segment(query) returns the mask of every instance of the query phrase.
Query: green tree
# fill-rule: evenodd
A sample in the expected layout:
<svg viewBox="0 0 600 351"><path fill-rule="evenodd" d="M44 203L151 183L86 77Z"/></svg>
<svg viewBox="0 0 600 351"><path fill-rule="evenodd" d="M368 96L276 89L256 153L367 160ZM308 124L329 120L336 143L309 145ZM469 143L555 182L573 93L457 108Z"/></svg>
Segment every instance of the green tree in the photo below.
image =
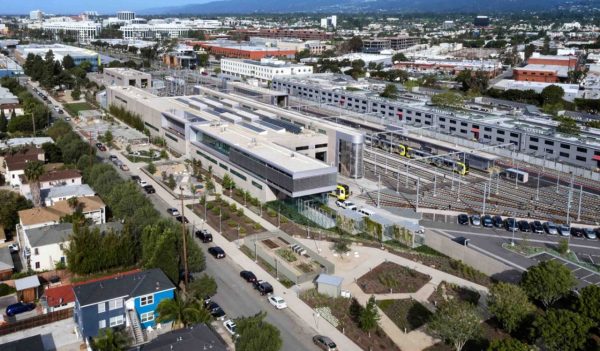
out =
<svg viewBox="0 0 600 351"><path fill-rule="evenodd" d="M457 93L449 91L448 91L434 95L431 99L432 103L440 106L449 107L462 107L464 104L464 100L463 96Z"/></svg>
<svg viewBox="0 0 600 351"><path fill-rule="evenodd" d="M351 251L350 242L348 239L342 237L337 240L334 241L333 246L333 250L337 253L341 255L342 255L350 251Z"/></svg>
<svg viewBox="0 0 600 351"><path fill-rule="evenodd" d="M15 192L8 190L0 189L0 204L2 204L0 207L0 225L6 228L14 228L19 220L18 211L19 211L31 208L33 206L31 202L19 194Z"/></svg>
<svg viewBox="0 0 600 351"><path fill-rule="evenodd" d="M368 332L370 338L370 333L378 327L378 323L380 318L377 308L375 297L371 296L368 301L364 309L361 310L359 316L359 325L362 330Z"/></svg>
<svg viewBox="0 0 600 351"><path fill-rule="evenodd" d="M108 145L112 145L113 141L114 141L112 132L109 130L107 130L104 134L104 140Z"/></svg>
<svg viewBox="0 0 600 351"><path fill-rule="evenodd" d="M512 338L506 338L501 340L497 339L492 341L488 347L487 351L530 351L531 348L526 344L516 339Z"/></svg>
<svg viewBox="0 0 600 351"><path fill-rule="evenodd" d="M153 164L155 163L150 162L147 166L147 170L150 174L154 175L155 174L157 170L155 165Z"/></svg>
<svg viewBox="0 0 600 351"><path fill-rule="evenodd" d="M73 59L70 55L67 55L63 57L63 59L62 64L63 68L67 70L72 68L75 67L75 63Z"/></svg>
<svg viewBox="0 0 600 351"><path fill-rule="evenodd" d="M387 84L384 89L384 91L379 95L382 97L393 99L397 98L399 91L398 93L398 89L395 84Z"/></svg>
<svg viewBox="0 0 600 351"><path fill-rule="evenodd" d="M501 282L492 286L488 300L489 311L496 316L506 330L510 333L517 329L517 328L528 315L534 311L534 306L529 302L527 294L518 286L513 284Z"/></svg>
<svg viewBox="0 0 600 351"><path fill-rule="evenodd" d="M282 341L279 330L271 324L264 321L267 313L261 312L253 316L239 318L235 320L238 336L235 341L236 350L241 351L279 351L282 346Z"/></svg>
<svg viewBox="0 0 600 351"><path fill-rule="evenodd" d="M33 202L35 207L41 207L41 200L39 179L43 175L45 171L43 163L38 161L34 161L28 163L24 171L24 175L25 175L30 186Z"/></svg>
<svg viewBox="0 0 600 351"><path fill-rule="evenodd" d="M529 270L523 273L521 285L527 294L532 298L541 301L546 309L558 300L570 292L572 288L576 285L576 281L571 271L565 266L554 260L541 262L535 266L529 268Z"/></svg>
<svg viewBox="0 0 600 351"><path fill-rule="evenodd" d="M588 285L579 291L579 297L576 304L576 310L582 315L587 317L591 319L598 325L600 322L600 287L596 285Z"/></svg>
<svg viewBox="0 0 600 351"><path fill-rule="evenodd" d="M169 174L168 178L167 179L167 185L171 190L175 189L176 185L176 181L173 175L174 174Z"/></svg>
<svg viewBox="0 0 600 351"><path fill-rule="evenodd" d="M2 133L6 133L7 131L8 124L8 120L6 117L4 110L2 109L0 112L0 132Z"/></svg>
<svg viewBox="0 0 600 351"><path fill-rule="evenodd" d="M45 154L46 160L51 163L58 163L63 162L62 154L62 150L54 143L50 142L42 144L42 150L43 148Z"/></svg>
<svg viewBox="0 0 600 351"><path fill-rule="evenodd" d="M428 326L430 331L436 336L453 346L455 351L461 351L468 340L475 338L481 333L480 321L480 317L475 306L467 302L455 300L451 300L438 306L437 310Z"/></svg>
<svg viewBox="0 0 600 351"><path fill-rule="evenodd" d="M562 102L564 94L564 90L559 86L553 84L544 88L541 93L541 97L543 102L543 104L554 104Z"/></svg>
<svg viewBox="0 0 600 351"><path fill-rule="evenodd" d="M566 239L561 239L558 241L557 250L560 254L564 255L568 252L569 248L568 240Z"/></svg>
<svg viewBox="0 0 600 351"><path fill-rule="evenodd" d="M400 62L404 62L408 61L407 57L402 53L397 53L392 56L392 62L394 63L399 61Z"/></svg>
<svg viewBox="0 0 600 351"><path fill-rule="evenodd" d="M207 178L205 182L205 186L206 190L209 194L213 193L215 189L215 185L213 180L211 179L213 178Z"/></svg>
<svg viewBox="0 0 600 351"><path fill-rule="evenodd" d="M206 309L202 307L198 301L188 298L181 294L177 294L174 299L165 299L161 301L157 307L156 312L157 316L156 321L160 323L172 321L173 325L173 329L177 329L199 323L205 323L211 321L211 315Z"/></svg>
<svg viewBox="0 0 600 351"><path fill-rule="evenodd" d="M190 295L200 300L207 296L214 296L217 292L217 284L214 278L207 274L203 274L200 278L195 279L194 281L189 284L188 290Z"/></svg>
<svg viewBox="0 0 600 351"><path fill-rule="evenodd" d="M544 315L538 317L534 323L534 326L538 332L543 343L546 349L550 351L579 350L583 349L587 339L589 329L593 326L593 322L589 318L568 310L558 309L560 310L550 310Z"/></svg>
<svg viewBox="0 0 600 351"><path fill-rule="evenodd" d="M527 45L525 48L524 54L525 52L525 60L527 60L532 56L535 51L535 45L531 44Z"/></svg>
<svg viewBox="0 0 600 351"><path fill-rule="evenodd" d="M126 350L129 344L129 339L125 333L121 331L116 331L112 328L108 327L110 328L105 328L100 331L97 337L93 339L93 350L98 351L122 351Z"/></svg>
<svg viewBox="0 0 600 351"><path fill-rule="evenodd" d="M572 118L564 116L563 116L555 118L559 121L559 124L556 130L561 133L572 135L578 135L580 131L579 126L578 126L576 121Z"/></svg>
<svg viewBox="0 0 600 351"><path fill-rule="evenodd" d="M231 176L227 173L226 173L223 178L222 183L223 188L229 190L235 188L235 183Z"/></svg>
<svg viewBox="0 0 600 351"><path fill-rule="evenodd" d="M81 96L81 91L78 85L77 84L71 92L71 96L73 100L79 100Z"/></svg>
<svg viewBox="0 0 600 351"><path fill-rule="evenodd" d="M179 282L179 261L180 253L177 249L177 237L181 231L176 230L163 221L157 224L145 227L142 236L142 260L145 267L150 268L160 268L174 282Z"/></svg>

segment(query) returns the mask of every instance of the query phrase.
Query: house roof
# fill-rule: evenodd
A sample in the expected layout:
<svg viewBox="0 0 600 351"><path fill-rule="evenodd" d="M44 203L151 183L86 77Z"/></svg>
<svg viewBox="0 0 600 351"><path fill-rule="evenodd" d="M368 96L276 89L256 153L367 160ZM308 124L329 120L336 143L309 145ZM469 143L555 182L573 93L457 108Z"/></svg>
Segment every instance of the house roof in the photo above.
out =
<svg viewBox="0 0 600 351"><path fill-rule="evenodd" d="M0 249L0 271L11 270L15 267L13 261L12 256L8 247L3 247L1 248Z"/></svg>
<svg viewBox="0 0 600 351"><path fill-rule="evenodd" d="M66 198L70 197L91 196L95 195L94 191L89 185L85 184L77 184L73 185L69 185L59 186L53 187L49 189L42 190L44 198Z"/></svg>
<svg viewBox="0 0 600 351"><path fill-rule="evenodd" d="M31 351L45 351L45 347L44 347L42 339L41 334L27 337L10 342L2 344L0 344L0 351L20 351L24 350Z"/></svg>
<svg viewBox="0 0 600 351"><path fill-rule="evenodd" d="M44 295L46 299L46 302L49 307L57 307L63 304L70 303L75 301L75 297L72 284L68 284L49 288L44 291Z"/></svg>
<svg viewBox="0 0 600 351"><path fill-rule="evenodd" d="M68 240L69 237L73 232L71 223L60 223L58 224L25 230L25 234L28 238L31 247L38 247L47 245L60 243ZM97 228L103 233L111 229L117 231L122 230L123 225L118 222L111 222L103 224L89 226L93 230Z"/></svg>
<svg viewBox="0 0 600 351"><path fill-rule="evenodd" d="M174 285L164 273L158 268L143 271L125 275L121 275L106 279L81 284L74 287L74 292L77 300L82 307L104 301L113 299L119 297L133 297L145 295L160 291L175 289Z"/></svg>
<svg viewBox="0 0 600 351"><path fill-rule="evenodd" d="M46 172L39 177L39 182L50 182L63 180L68 179L77 178L81 178L82 176L80 171L71 169L63 169L61 170L55 170ZM20 176L22 184L28 184L27 178L23 175Z"/></svg>
<svg viewBox="0 0 600 351"><path fill-rule="evenodd" d="M199 324L182 329L174 330L170 332L160 335L149 343L140 346L131 350L150 351L169 351L173 350L180 351L194 351L199 350L226 351L227 347L218 335L210 328L204 324Z"/></svg>
<svg viewBox="0 0 600 351"><path fill-rule="evenodd" d="M14 281L16 290L18 291L22 291L27 289L39 287L40 283L39 279L37 275L33 275L24 278L18 279Z"/></svg>
<svg viewBox="0 0 600 351"><path fill-rule="evenodd" d="M342 277L324 274L320 274L316 280L317 285L318 284L323 284L335 286L339 287L342 285L343 279Z"/></svg>
<svg viewBox="0 0 600 351"><path fill-rule="evenodd" d="M67 200L66 200L56 202L53 206L36 208L22 210L18 212L21 223L25 226L53 222L58 223L61 217L74 213L74 209L69 204ZM83 214L93 212L101 209L105 207L105 205L99 196L92 196L90 197L78 197L79 205Z"/></svg>
<svg viewBox="0 0 600 351"><path fill-rule="evenodd" d="M20 150L13 154L9 154L5 156L5 164L9 171L22 170L26 168L28 162L35 161L43 161L44 150L40 148L33 148L29 148ZM39 158L42 157L42 159Z"/></svg>

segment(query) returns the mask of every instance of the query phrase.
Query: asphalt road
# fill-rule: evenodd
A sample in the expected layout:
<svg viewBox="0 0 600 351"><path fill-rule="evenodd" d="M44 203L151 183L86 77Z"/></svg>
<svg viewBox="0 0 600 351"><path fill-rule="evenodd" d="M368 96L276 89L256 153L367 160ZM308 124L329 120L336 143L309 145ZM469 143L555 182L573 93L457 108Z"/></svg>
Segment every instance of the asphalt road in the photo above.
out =
<svg viewBox="0 0 600 351"><path fill-rule="evenodd" d="M224 310L229 318L234 318L253 315L261 311L267 311L266 320L277 327L280 331L283 342L282 350L291 351L300 351L319 350L312 342L312 337L316 334L289 309L277 310L267 302L266 298L253 289L252 285L246 282L239 276L239 272L244 269L227 257L219 260L214 259L207 251L211 244L205 244L195 239L204 252L206 259L206 268L205 272L214 277L218 285L218 291L214 299ZM163 216L167 217L167 208L171 207L157 194L147 195L154 206ZM129 179L131 175L140 174L140 170L123 171L115 167L122 178ZM109 163L108 158L110 152L103 152L97 151L97 156L101 158L103 162ZM255 272L260 280L260 272ZM219 322L220 327L223 323ZM285 299L285 295L281 296Z"/></svg>

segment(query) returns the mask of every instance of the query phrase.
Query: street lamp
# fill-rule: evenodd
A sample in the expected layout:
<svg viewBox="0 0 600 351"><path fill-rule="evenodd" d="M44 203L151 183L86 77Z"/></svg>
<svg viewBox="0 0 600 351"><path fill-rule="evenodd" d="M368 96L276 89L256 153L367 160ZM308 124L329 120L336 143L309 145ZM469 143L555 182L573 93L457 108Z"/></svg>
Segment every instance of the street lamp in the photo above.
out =
<svg viewBox="0 0 600 351"><path fill-rule="evenodd" d="M220 206L219 209L219 234L222 234L222 210Z"/></svg>

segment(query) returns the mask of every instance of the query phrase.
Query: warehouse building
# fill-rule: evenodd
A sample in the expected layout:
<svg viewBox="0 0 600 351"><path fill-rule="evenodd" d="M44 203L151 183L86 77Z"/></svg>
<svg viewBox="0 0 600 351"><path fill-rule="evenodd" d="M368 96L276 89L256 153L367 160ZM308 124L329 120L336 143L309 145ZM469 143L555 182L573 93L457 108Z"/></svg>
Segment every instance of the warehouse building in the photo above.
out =
<svg viewBox="0 0 600 351"><path fill-rule="evenodd" d="M70 55L73 59L76 66L86 61L90 63L93 70L97 70L100 61L98 53L87 49L61 44L30 44L28 45L17 45L15 52L15 56L18 61L22 63L24 62L29 54L37 55L43 57L51 50L53 53L55 60L62 62L65 56Z"/></svg>

